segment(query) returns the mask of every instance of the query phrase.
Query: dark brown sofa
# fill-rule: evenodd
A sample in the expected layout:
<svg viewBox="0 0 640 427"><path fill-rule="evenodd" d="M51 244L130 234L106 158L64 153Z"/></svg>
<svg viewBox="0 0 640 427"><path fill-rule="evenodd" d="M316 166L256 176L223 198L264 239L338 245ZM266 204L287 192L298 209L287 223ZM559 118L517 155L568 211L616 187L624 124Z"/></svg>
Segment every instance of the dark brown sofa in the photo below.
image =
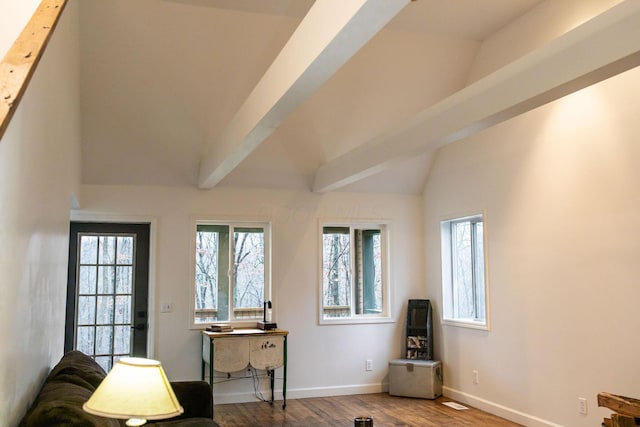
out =
<svg viewBox="0 0 640 427"><path fill-rule="evenodd" d="M109 419L83 412L82 407L106 375L103 369L90 357L78 351L67 352L50 373L31 407L19 425L21 427L63 426L74 427L116 427L125 426L125 420ZM177 398L184 409L184 413L178 417L153 422L149 420L149 425L158 426L218 426L213 420L213 407L212 390L208 383L203 381L171 382Z"/></svg>

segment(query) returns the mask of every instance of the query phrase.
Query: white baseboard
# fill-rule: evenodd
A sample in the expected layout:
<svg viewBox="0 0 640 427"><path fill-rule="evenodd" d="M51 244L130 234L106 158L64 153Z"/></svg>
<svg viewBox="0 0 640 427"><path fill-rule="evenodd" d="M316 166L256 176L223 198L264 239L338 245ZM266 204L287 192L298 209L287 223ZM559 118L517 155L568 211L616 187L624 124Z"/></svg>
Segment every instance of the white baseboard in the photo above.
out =
<svg viewBox="0 0 640 427"><path fill-rule="evenodd" d="M317 397L322 397L346 395L363 394L379 393L387 391L386 384L379 384L363 384L332 387L320 387L292 389L287 389L287 400ZM224 393L216 394L214 389L214 404L244 403L259 401L260 399L252 392ZM275 402L282 402L282 389L275 389ZM270 391L263 391L262 394L265 399L270 399Z"/></svg>
<svg viewBox="0 0 640 427"><path fill-rule="evenodd" d="M539 418L493 402L447 387L443 387L443 395L448 398L467 404L473 407L528 427L564 427L561 425L545 420Z"/></svg>
<svg viewBox="0 0 640 427"><path fill-rule="evenodd" d="M299 399L304 398L334 396L347 395L362 394L381 393L385 390L382 384L378 383L376 384L365 384L328 387L319 387L289 390L287 390L287 398Z"/></svg>

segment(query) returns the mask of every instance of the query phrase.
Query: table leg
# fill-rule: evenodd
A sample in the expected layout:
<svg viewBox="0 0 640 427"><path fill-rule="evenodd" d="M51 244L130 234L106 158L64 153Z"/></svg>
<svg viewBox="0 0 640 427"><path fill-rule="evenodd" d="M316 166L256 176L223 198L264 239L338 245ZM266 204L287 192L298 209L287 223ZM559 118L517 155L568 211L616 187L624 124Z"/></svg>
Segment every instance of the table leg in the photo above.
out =
<svg viewBox="0 0 640 427"><path fill-rule="evenodd" d="M201 356L201 380L204 381L205 379L205 361L203 353ZM203 335L202 338L203 342L201 344L201 352L204 347L204 341L205 337Z"/></svg>
<svg viewBox="0 0 640 427"><path fill-rule="evenodd" d="M287 372L287 335L284 335L284 356L283 377L283 409L287 408L286 407L286 394Z"/></svg>
<svg viewBox="0 0 640 427"><path fill-rule="evenodd" d="M209 367L209 381L212 388L213 390L214 376L214 340L210 338L210 346L209 351L210 355L209 362L210 360Z"/></svg>
<svg viewBox="0 0 640 427"><path fill-rule="evenodd" d="M274 395L275 375L275 370L272 369L268 371L268 372L270 379L271 397L270 404L272 405L274 401Z"/></svg>
<svg viewBox="0 0 640 427"><path fill-rule="evenodd" d="M213 396L214 390L213 391L214 385L214 340L210 338L209 349L209 380L211 387L212 392L212 396ZM216 411L215 410L215 398L212 404L212 412Z"/></svg>

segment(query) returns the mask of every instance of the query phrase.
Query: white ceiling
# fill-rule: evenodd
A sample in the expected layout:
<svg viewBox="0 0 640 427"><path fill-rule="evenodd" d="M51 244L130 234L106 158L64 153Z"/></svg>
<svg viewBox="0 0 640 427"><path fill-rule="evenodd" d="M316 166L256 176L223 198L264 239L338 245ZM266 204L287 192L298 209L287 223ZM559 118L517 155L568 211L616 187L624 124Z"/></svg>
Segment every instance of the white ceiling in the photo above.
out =
<svg viewBox="0 0 640 427"><path fill-rule="evenodd" d="M495 90L499 83L521 78L522 70L507 74L487 86L469 84L474 62L489 38L515 20L524 18L544 5L538 0L418 0L407 4L397 15L381 11L383 3L402 0L347 0L369 3L371 13L358 24L352 19L330 45L314 54L310 43L303 49L286 46L288 39L304 35L302 21L313 30L306 35L330 31L329 26L310 18L320 6L309 0L96 0L80 2L83 183L90 184L187 186L262 187L295 189L421 193L436 149L459 131L467 132L483 120L466 122L426 142L419 132L411 143L402 140L407 132L438 119L439 106L460 92L463 102L472 102L474 91ZM286 84L284 95L269 103L256 86ZM309 54L311 64L298 79L286 76L289 65ZM324 7L344 8L345 0L316 0ZM285 64L284 72L266 72L277 57ZM391 20L379 32L370 16ZM258 137L237 133L233 123L246 127ZM527 94L503 108L518 106L535 95ZM492 110L481 117L487 123L500 121ZM354 40L367 36L367 30L373 36L360 48ZM561 81L538 89L539 93L562 85ZM533 67L551 59L540 55ZM269 113L258 113L266 101ZM212 186L202 183L215 174ZM247 119L257 120L257 129Z"/></svg>

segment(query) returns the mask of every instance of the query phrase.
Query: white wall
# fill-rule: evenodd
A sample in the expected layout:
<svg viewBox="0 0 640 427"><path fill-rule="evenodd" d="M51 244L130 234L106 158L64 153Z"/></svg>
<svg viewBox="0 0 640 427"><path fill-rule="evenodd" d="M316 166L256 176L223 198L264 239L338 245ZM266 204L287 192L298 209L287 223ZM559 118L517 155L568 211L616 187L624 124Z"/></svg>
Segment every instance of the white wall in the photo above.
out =
<svg viewBox="0 0 640 427"><path fill-rule="evenodd" d="M407 298L425 298L422 240L422 209L420 196L394 196L340 193L322 195L305 192L230 189L220 188L204 191L187 188L82 186L82 210L74 213L75 218L91 218L149 220L153 222L153 248L151 325L154 353L150 355L161 360L170 379L200 379L200 332L188 329L191 279L191 237L193 217L228 219L256 219L270 221L272 225L272 270L274 317L280 327L290 331L288 342L289 365L287 390L289 398L380 391L386 381L388 360L400 357ZM390 240L392 263L392 308L396 323L379 324L319 326L317 310L319 270L319 218L391 220ZM253 400L253 386L250 380L216 386L216 403ZM173 312L158 313L161 302L173 303ZM364 370L365 359L373 359L374 369L371 373Z"/></svg>
<svg viewBox="0 0 640 427"><path fill-rule="evenodd" d="M11 0L0 0L0 29L0 58L3 58L33 14L41 1L35 0L23 0L19 1Z"/></svg>
<svg viewBox="0 0 640 427"><path fill-rule="evenodd" d="M638 314L640 262L640 170L639 117L640 69L635 69L440 150L436 158L424 195L428 295L436 296L438 317L441 313L439 222L446 215L485 209L492 325L489 332L439 325L436 334L437 354L444 361L446 394L529 425L597 426L612 411L597 407L597 392L605 391L638 398L640 391L640 370L638 366L640 318ZM578 415L578 397L588 398L588 416ZM479 370L480 384L472 385L472 370Z"/></svg>
<svg viewBox="0 0 640 427"><path fill-rule="evenodd" d="M0 326L0 426L16 424L32 400L49 368L59 359L63 351L70 195L79 189L80 171L76 11L73 3L68 6L24 97L0 143Z"/></svg>

